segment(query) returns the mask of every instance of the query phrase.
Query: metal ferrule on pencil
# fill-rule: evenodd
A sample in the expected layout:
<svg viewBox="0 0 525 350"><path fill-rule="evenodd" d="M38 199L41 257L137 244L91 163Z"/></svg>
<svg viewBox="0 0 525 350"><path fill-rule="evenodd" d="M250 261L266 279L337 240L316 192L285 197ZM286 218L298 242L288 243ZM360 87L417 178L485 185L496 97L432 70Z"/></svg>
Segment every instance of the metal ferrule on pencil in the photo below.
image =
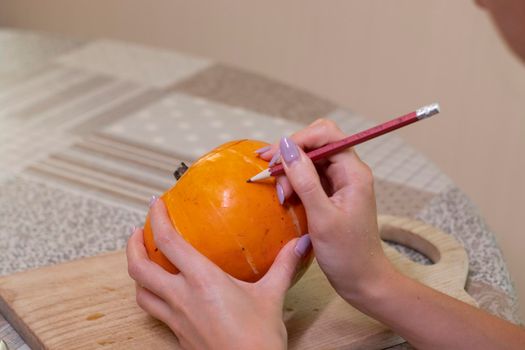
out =
<svg viewBox="0 0 525 350"><path fill-rule="evenodd" d="M433 103L435 104L428 105L417 110L416 113L417 118L421 120L432 116L439 113L440 111L440 107L438 103Z"/></svg>

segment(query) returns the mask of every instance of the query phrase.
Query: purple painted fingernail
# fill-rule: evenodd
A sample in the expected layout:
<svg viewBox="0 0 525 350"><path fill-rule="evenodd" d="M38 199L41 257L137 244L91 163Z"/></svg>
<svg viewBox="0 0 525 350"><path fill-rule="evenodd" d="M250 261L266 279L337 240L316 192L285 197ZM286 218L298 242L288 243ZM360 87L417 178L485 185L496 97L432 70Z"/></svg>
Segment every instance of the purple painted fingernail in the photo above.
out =
<svg viewBox="0 0 525 350"><path fill-rule="evenodd" d="M297 146L291 138L286 137L282 137L280 141L280 150L285 163L289 165L298 159L299 159L300 154Z"/></svg>
<svg viewBox="0 0 525 350"><path fill-rule="evenodd" d="M137 227L133 225L130 229L130 235L131 235L135 232L136 228Z"/></svg>
<svg viewBox="0 0 525 350"><path fill-rule="evenodd" d="M280 204L283 205L285 199L284 190L281 184L279 183L277 183L276 186L276 190L278 199Z"/></svg>
<svg viewBox="0 0 525 350"><path fill-rule="evenodd" d="M280 151L277 151L272 158L269 163L268 166L271 167L276 164L279 159L281 155Z"/></svg>
<svg viewBox="0 0 525 350"><path fill-rule="evenodd" d="M300 257L304 256L308 253L311 248L311 242L310 235L308 234L304 234L306 235L301 236L297 242L294 250L296 254Z"/></svg>
<svg viewBox="0 0 525 350"><path fill-rule="evenodd" d="M260 154L264 153L271 149L271 145L267 145L269 146L266 146L256 150L255 153Z"/></svg>
<svg viewBox="0 0 525 350"><path fill-rule="evenodd" d="M158 197L154 195L153 195L150 200L149 205L149 207L152 207L158 199Z"/></svg>

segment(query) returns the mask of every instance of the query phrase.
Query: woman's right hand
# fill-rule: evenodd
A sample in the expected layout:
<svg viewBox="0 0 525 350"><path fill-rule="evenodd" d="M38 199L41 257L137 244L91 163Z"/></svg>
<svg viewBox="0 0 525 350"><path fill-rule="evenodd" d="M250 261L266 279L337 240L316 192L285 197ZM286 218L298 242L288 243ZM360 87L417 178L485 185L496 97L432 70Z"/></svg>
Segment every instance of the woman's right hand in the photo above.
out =
<svg viewBox="0 0 525 350"><path fill-rule="evenodd" d="M386 325L418 349L525 349L525 331L521 328L504 321L428 287L397 272L386 257L382 249L379 236L372 175L370 170L358 157L352 149L332 156L328 160L316 164L317 170L301 149L313 149L341 139L345 136L332 121L318 120L305 129L298 132L290 138L283 138L279 146L275 145L261 156L266 160L280 150L287 175L278 179L278 193L282 199L295 191L305 206L312 244L318 263L338 293L355 307Z"/></svg>
<svg viewBox="0 0 525 350"><path fill-rule="evenodd" d="M260 156L267 160L280 155L285 168L286 175L277 178L277 193L282 202L294 192L299 196L306 210L309 231L317 261L333 286L340 295L348 301L354 303L361 297L374 292L372 288L383 286L382 282L387 280L395 271L386 257L381 246L378 230L377 215L373 185L373 176L368 166L361 161L353 149L348 149L314 165L304 152L340 140L346 136L332 121L321 119L288 138L282 138L279 145L274 145Z"/></svg>

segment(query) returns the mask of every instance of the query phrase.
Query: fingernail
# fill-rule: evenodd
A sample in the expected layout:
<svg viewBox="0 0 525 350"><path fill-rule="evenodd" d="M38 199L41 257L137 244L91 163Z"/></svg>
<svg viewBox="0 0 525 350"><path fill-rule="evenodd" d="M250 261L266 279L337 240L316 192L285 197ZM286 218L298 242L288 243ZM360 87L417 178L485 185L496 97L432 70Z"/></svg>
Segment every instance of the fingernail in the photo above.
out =
<svg viewBox="0 0 525 350"><path fill-rule="evenodd" d="M133 225L130 229L130 235L131 235L135 232L136 228L137 227Z"/></svg>
<svg viewBox="0 0 525 350"><path fill-rule="evenodd" d="M270 166L268 167L272 167L279 159L281 155L280 151L277 151L274 155L270 161L268 165Z"/></svg>
<svg viewBox="0 0 525 350"><path fill-rule="evenodd" d="M149 205L149 207L153 206L158 199L158 197L154 195L153 195L150 200Z"/></svg>
<svg viewBox="0 0 525 350"><path fill-rule="evenodd" d="M302 257L306 255L311 248L311 242L310 235L308 234L304 234L306 235L301 236L297 242L294 250L296 254L300 257Z"/></svg>
<svg viewBox="0 0 525 350"><path fill-rule="evenodd" d="M267 145L269 146L266 146L256 150L255 153L260 154L264 153L271 149L271 145Z"/></svg>
<svg viewBox="0 0 525 350"><path fill-rule="evenodd" d="M280 150L285 163L289 165L298 159L300 154L297 146L293 141L291 138L286 137L282 137L280 141Z"/></svg>
<svg viewBox="0 0 525 350"><path fill-rule="evenodd" d="M276 186L276 190L278 199L280 204L283 205L285 199L284 190L281 184L279 183L277 183Z"/></svg>

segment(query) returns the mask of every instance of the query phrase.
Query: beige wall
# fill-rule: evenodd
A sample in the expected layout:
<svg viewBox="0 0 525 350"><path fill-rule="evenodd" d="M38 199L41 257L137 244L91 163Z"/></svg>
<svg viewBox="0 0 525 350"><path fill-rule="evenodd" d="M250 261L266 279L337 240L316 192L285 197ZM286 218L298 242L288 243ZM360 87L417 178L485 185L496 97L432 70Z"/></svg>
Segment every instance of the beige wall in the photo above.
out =
<svg viewBox="0 0 525 350"><path fill-rule="evenodd" d="M430 102L440 101L444 113L422 128L410 128L401 132L405 139L429 156L473 198L497 234L521 295L525 303L525 279L524 264L525 230L521 225L521 216L525 216L525 112L525 69L507 52L484 13L475 8L471 0L446 0L440 1L406 0L386 1L374 0L350 1L303 0L231 1L225 0L203 1L164 0L150 1L126 0L80 0L14 1L0 0L0 24L4 25L45 30L83 37L115 37L154 45L171 47L241 66L313 91L368 116L382 120Z"/></svg>

